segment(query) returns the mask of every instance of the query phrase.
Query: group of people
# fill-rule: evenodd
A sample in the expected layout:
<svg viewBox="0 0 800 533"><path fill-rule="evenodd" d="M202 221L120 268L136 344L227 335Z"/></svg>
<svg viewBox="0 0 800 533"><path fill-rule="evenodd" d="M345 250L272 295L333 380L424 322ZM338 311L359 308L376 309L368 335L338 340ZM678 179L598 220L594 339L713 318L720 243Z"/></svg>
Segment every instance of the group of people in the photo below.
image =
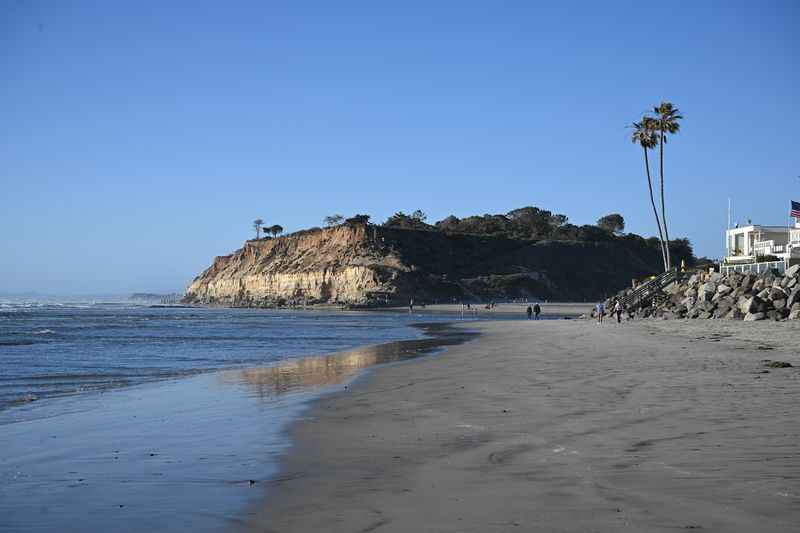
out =
<svg viewBox="0 0 800 533"><path fill-rule="evenodd" d="M595 306L597 323L602 325L604 317L606 313L605 305L602 301ZM624 308L619 300L616 300L611 312L613 317L615 315L617 319L617 323L621 323L621 319Z"/></svg>
<svg viewBox="0 0 800 533"><path fill-rule="evenodd" d="M541 313L541 308L538 303L533 305L533 308L529 305L526 310L527 317L529 320L533 318L534 320L538 320Z"/></svg>

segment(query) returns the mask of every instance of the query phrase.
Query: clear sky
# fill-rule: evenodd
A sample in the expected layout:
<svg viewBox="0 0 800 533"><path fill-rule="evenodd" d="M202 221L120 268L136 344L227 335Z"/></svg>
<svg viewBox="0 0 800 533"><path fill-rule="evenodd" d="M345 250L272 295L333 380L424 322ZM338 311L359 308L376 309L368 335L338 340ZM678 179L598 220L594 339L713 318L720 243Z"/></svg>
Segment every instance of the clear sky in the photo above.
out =
<svg viewBox="0 0 800 533"><path fill-rule="evenodd" d="M674 102L686 116L682 131L667 144L667 187L670 234L690 237L699 255L722 256L728 196L734 201L734 219L785 225L790 199L800 200L800 105L800 2L791 1L579 2L233 2L39 2L0 0L0 290L72 293L180 290L214 258L235 250L252 234L251 221L258 216L289 231L320 224L324 215L366 213L381 221L395 211L424 210L432 221L448 216L503 212L529 204L567 214L575 224L592 223L607 212L622 212L631 232L654 235L640 149L630 143L627 125L663 98Z"/></svg>

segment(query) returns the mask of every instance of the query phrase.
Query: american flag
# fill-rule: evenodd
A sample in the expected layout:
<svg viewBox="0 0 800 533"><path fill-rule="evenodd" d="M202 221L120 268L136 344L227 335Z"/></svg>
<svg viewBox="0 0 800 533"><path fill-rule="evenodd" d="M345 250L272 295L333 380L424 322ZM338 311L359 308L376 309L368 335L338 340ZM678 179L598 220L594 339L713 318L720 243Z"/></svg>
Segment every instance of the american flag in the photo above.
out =
<svg viewBox="0 0 800 533"><path fill-rule="evenodd" d="M791 208L790 215L791 217L800 218L800 202L792 201L791 202Z"/></svg>

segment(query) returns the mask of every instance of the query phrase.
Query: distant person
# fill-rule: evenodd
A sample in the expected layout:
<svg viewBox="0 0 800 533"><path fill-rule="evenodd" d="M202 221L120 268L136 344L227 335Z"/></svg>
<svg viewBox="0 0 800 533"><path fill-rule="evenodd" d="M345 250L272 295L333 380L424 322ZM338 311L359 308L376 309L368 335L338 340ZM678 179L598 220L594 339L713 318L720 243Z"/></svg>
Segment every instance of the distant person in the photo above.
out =
<svg viewBox="0 0 800 533"><path fill-rule="evenodd" d="M414 304L413 296L410 300L409 305L409 312L413 312Z"/></svg>
<svg viewBox="0 0 800 533"><path fill-rule="evenodd" d="M531 319L533 314L533 310L531 306L529 305L526 310L527 318L529 320Z"/></svg>
<svg viewBox="0 0 800 533"><path fill-rule="evenodd" d="M605 311L605 309L604 304L601 302L596 305L596 310L597 322L598 324L602 324Z"/></svg>
<svg viewBox="0 0 800 533"><path fill-rule="evenodd" d="M541 308L539 304L538 303L534 305L533 309L534 317L535 320L539 320L539 316L541 312Z"/></svg>
<svg viewBox="0 0 800 533"><path fill-rule="evenodd" d="M620 322L621 324L621 318L623 311L623 307L620 301L618 300L617 300L613 310L615 315L616 315L618 325Z"/></svg>

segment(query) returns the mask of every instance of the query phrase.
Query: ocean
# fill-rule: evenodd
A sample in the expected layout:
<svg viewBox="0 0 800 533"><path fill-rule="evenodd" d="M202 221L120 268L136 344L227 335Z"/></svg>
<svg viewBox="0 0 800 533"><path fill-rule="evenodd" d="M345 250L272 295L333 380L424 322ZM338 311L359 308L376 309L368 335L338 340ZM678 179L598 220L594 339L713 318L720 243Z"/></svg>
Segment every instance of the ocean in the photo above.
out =
<svg viewBox="0 0 800 533"><path fill-rule="evenodd" d="M268 499L269 488L281 480L280 457L290 445L285 430L303 415L307 403L322 394L344 389L370 366L432 353L442 346L463 342L467 337L444 324L459 319L455 316L396 312L341 312L208 308L162 308L116 302L7 302L0 303L0 460L0 531L219 531L237 528ZM428 327L413 327L423 321Z"/></svg>
<svg viewBox="0 0 800 533"><path fill-rule="evenodd" d="M364 345L420 337L422 333L409 325L419 321L432 322L449 319L443 316L400 313L345 312L210 308L168 308L120 303L68 303L0 302L0 413L0 423L23 418L33 411L33 404L61 397L101 391L216 370L273 365L285 359L346 350ZM14 407L24 407L9 415L8 410Z"/></svg>

